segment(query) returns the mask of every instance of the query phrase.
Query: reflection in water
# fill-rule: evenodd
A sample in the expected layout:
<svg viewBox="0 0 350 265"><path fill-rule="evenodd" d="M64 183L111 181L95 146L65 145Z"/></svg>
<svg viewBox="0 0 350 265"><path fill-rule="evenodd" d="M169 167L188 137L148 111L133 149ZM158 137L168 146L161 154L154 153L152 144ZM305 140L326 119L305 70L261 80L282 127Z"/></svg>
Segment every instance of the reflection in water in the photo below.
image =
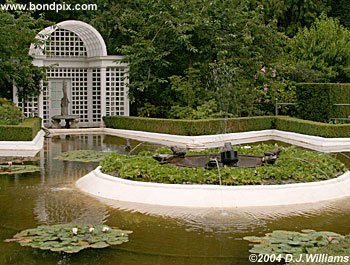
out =
<svg viewBox="0 0 350 265"><path fill-rule="evenodd" d="M96 163L67 162L55 160L54 157L65 151L88 149L111 151L126 153L125 147L128 143L133 149L139 142L110 136L92 135L82 135L80 136L64 136L47 139L40 157L41 172L27 174L3 176L0 179L0 265L11 265L33 264L48 265L54 264L75 265L156 265L206 265L216 265L251 264L247 259L249 252L248 242L241 240L245 235L262 235L275 229L296 230L307 228L333 231L344 234L350 234L350 198L337 202L281 207L264 207L237 209L201 209L155 206L106 201L101 202L93 197L82 194L74 186L75 181L96 167ZM3 243L4 239L9 238L21 230L43 224L65 223L66 222L91 223L102 223L134 231L130 236L130 242L122 245L100 250L89 250L73 255L62 255L57 253L43 252L21 247L17 244ZM155 148L151 145L143 144L135 151Z"/></svg>
<svg viewBox="0 0 350 265"><path fill-rule="evenodd" d="M325 216L333 216L339 212L350 213L350 199L346 199L337 201L308 204L295 205L272 207L253 207L231 208L202 208L180 207L169 207L154 205L116 201L105 199L97 198L102 202L114 208L131 212L137 212L148 215L160 216L164 218L174 218L179 223L190 227L186 230L202 230L208 232L230 233L240 231L244 232L252 230L282 218L299 217L309 218L316 217L320 215Z"/></svg>
<svg viewBox="0 0 350 265"><path fill-rule="evenodd" d="M95 203L89 199L83 197L73 189L65 188L53 188L49 191L38 194L38 197L35 204L34 212L39 223L46 224L71 223L84 224L100 224L105 222L108 216L108 212L106 207L101 206L101 204Z"/></svg>

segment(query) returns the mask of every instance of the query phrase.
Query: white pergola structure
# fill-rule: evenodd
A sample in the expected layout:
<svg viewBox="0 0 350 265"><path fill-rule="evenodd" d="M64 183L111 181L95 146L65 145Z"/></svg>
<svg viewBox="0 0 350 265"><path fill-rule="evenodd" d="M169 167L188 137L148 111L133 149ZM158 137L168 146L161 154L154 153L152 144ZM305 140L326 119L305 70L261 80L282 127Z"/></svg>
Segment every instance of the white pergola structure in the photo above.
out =
<svg viewBox="0 0 350 265"><path fill-rule="evenodd" d="M127 64L121 62L123 58L122 56L108 56L105 43L99 32L89 24L79 21L69 20L44 29L36 37L43 43L39 45L32 44L30 48L30 54L33 58L33 65L40 67L47 67L47 80L43 80L40 96L25 101L18 99L16 88L14 90L14 100L22 109L26 116L32 116L36 114L42 118L44 126L51 126L51 117L61 114L61 101L64 89L66 90L69 102L67 114L79 116L79 127L93 127L100 126L102 116L114 116L118 115L129 116L129 105L127 85Z"/></svg>

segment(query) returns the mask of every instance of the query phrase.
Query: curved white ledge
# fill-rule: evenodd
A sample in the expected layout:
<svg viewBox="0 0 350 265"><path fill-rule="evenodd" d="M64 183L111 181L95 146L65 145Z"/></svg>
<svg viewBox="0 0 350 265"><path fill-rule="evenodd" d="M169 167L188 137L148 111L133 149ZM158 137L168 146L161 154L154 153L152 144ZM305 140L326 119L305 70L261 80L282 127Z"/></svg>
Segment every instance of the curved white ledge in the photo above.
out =
<svg viewBox="0 0 350 265"><path fill-rule="evenodd" d="M101 198L127 202L167 206L192 207L243 207L266 206L275 206L299 204L313 203L344 198L350 195L350 173L349 171L339 177L330 180L308 183L303 183L279 185L230 186L206 185L166 184L132 181L115 177L102 173L99 166L98 168L81 178L76 182L76 186L84 192Z"/></svg>
<svg viewBox="0 0 350 265"><path fill-rule="evenodd" d="M350 138L327 138L277 130L266 130L224 134L195 136L186 136L165 134L140 131L105 128L91 128L89 129L50 129L50 133L54 135L67 134L92 134L97 133L133 139L153 143L165 145L175 145L188 148L189 149L200 149L216 147L222 147L225 142L230 142L234 145L273 140L287 143L322 152L350 152Z"/></svg>
<svg viewBox="0 0 350 265"><path fill-rule="evenodd" d="M3 156L10 156L29 157L33 157L42 149L44 142L44 136L45 134L43 130L40 130L32 141L0 141L0 157Z"/></svg>

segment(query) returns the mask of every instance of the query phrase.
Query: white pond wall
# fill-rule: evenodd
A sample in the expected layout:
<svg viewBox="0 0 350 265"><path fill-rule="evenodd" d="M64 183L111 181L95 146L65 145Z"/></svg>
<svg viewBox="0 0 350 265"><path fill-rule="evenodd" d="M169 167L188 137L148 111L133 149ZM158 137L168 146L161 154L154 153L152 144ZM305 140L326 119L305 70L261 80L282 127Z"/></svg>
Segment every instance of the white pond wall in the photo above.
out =
<svg viewBox="0 0 350 265"><path fill-rule="evenodd" d="M227 186L209 185L166 184L132 181L123 179L104 174L100 171L99 167L83 177L76 182L76 186L82 191L98 197L119 201L148 204L167 206L192 207L244 207L267 206L275 206L299 204L313 203L344 198L350 195L350 171L337 178L318 182L278 185Z"/></svg>
<svg viewBox="0 0 350 265"><path fill-rule="evenodd" d="M33 157L42 149L44 142L44 136L45 134L43 130L39 131L35 137L32 141L0 141L0 157L8 156L29 157Z"/></svg>

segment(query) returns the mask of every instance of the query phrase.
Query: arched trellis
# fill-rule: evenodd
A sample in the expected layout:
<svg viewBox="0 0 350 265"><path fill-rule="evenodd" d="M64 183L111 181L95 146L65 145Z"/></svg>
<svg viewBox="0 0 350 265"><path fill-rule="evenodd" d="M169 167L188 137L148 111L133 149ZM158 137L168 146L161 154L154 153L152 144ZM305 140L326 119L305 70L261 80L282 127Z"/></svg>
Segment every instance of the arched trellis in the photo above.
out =
<svg viewBox="0 0 350 265"><path fill-rule="evenodd" d="M123 56L109 56L103 38L95 28L85 22L73 20L68 20L46 28L39 32L37 36L38 42L31 45L29 53L33 58L33 64L39 67L47 67L47 80L42 81L42 92L39 97L24 101L17 98L16 87L14 91L14 100L23 110L26 116L38 115L43 118L44 126L51 126L53 117L61 114L62 108L60 104L63 90L67 91L69 102L69 115L79 116L79 127L91 127L100 126L102 116L113 116L117 115L128 116L129 112L127 68L127 64L122 62Z"/></svg>

